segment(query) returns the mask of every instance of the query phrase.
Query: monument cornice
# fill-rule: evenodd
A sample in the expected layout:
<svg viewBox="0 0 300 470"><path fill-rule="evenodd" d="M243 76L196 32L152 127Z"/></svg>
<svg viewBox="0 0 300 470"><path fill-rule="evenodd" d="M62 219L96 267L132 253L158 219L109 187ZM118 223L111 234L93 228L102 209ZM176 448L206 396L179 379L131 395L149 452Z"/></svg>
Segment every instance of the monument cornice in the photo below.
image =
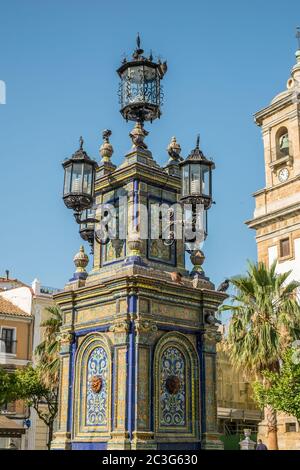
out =
<svg viewBox="0 0 300 470"><path fill-rule="evenodd" d="M117 168L113 173L104 176L96 180L95 189L96 196L104 192L124 184L127 180L129 182L134 179L138 179L147 183L152 183L155 185L160 185L164 187L173 189L176 192L180 192L181 188L181 179L175 176L170 176L160 168L150 167L148 165L138 162L134 162L134 163Z"/></svg>

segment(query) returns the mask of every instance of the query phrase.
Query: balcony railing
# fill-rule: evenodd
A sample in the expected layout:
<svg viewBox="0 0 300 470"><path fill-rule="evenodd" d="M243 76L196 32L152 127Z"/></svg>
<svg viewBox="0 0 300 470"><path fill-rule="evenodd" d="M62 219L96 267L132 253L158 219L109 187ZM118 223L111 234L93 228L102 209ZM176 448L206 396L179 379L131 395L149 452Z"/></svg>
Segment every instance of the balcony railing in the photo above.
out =
<svg viewBox="0 0 300 470"><path fill-rule="evenodd" d="M0 339L0 353L11 354L16 354L17 341L15 340Z"/></svg>
<svg viewBox="0 0 300 470"><path fill-rule="evenodd" d="M43 294L48 294L52 295L58 292L59 292L60 289L51 287L49 286L41 286L40 289L40 293Z"/></svg>

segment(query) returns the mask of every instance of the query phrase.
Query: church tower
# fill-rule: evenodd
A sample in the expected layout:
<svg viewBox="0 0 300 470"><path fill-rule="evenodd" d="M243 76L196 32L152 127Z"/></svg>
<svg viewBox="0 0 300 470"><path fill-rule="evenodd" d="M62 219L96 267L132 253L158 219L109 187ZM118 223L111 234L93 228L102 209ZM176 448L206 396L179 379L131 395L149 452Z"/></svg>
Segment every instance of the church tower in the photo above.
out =
<svg viewBox="0 0 300 470"><path fill-rule="evenodd" d="M217 290L205 274L202 267L204 256L201 250L188 249L194 267L191 274L185 268L185 245L182 239L165 238L162 233L162 221L170 216L169 208L180 200L182 191L180 146L174 136L168 147L168 160L163 168L156 162L145 141L147 134L143 123L160 116L161 93L160 82L166 70L166 63L153 62L153 57L144 57L138 37L137 46L130 61L124 60L118 71L121 81L120 91L121 113L126 119L136 121L130 136L133 145L118 168L112 162L113 149L111 131L105 129L100 150L101 160L99 165L89 158L80 139L80 148L65 162L64 203L73 210L82 237L89 242L93 250L91 271L86 273L88 258L82 246L74 259L76 271L62 292L54 296L64 316L61 331L61 366L59 398L58 430L52 443L52 449L202 449L222 448L217 429L216 376L216 343L220 338L215 312L226 297L225 293ZM184 191L201 195L207 209L210 204L212 161L207 159L200 150L198 138L196 147L184 162L184 171L190 179ZM116 236L105 231L109 223L111 209L116 211ZM158 237L149 235L151 229L157 230ZM159 205L159 218L155 217L157 205ZM91 209L93 200L95 214Z"/></svg>
<svg viewBox="0 0 300 470"><path fill-rule="evenodd" d="M266 183L265 187L254 194L256 206L253 219L247 222L248 226L256 230L256 235L258 254L258 260L270 265L273 261L277 259L277 272L283 272L291 270L294 279L300 280L300 44L296 54L296 63L291 70L291 74L287 82L286 90L278 94L269 105L255 114L255 121L262 131L264 151Z"/></svg>
<svg viewBox="0 0 300 470"><path fill-rule="evenodd" d="M255 114L255 122L261 127L262 131L264 150L266 186L254 194L256 205L253 219L247 222L248 226L256 230L256 237L258 253L258 260L269 266L276 260L276 272L281 273L291 271L291 279L300 281L300 35L298 31L299 46L296 52L296 62L287 81L286 90L280 93L271 101L270 105ZM279 412L277 416L278 436L278 442L280 450L299 449L299 424L294 417ZM267 434L267 428L266 421L261 421L259 428L259 436L264 440Z"/></svg>

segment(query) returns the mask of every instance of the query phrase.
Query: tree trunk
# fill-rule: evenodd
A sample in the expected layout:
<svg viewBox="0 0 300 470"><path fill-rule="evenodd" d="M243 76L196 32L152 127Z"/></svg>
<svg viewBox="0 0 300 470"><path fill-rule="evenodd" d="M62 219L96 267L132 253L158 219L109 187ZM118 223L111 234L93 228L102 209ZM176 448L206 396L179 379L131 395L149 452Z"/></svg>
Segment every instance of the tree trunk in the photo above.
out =
<svg viewBox="0 0 300 470"><path fill-rule="evenodd" d="M274 410L274 408L269 405L268 404L265 408L265 417L267 424L268 440L268 444L267 446L269 450L278 450L277 429L277 417L276 410Z"/></svg>
<svg viewBox="0 0 300 470"><path fill-rule="evenodd" d="M53 421L49 423L48 428L48 435L47 446L48 450L51 450L51 444L53 436L53 427L54 423Z"/></svg>

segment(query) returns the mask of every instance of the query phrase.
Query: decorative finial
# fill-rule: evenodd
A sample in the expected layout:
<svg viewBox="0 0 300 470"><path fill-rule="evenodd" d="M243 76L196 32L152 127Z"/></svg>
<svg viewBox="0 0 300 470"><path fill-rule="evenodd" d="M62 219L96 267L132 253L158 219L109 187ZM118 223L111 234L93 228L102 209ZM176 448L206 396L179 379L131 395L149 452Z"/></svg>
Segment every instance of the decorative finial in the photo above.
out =
<svg viewBox="0 0 300 470"><path fill-rule="evenodd" d="M129 135L132 140L133 146L134 149L138 148L147 149L147 146L145 142L144 144L144 138L148 135L148 131L145 130L141 122L136 122L135 126Z"/></svg>
<svg viewBox="0 0 300 470"><path fill-rule="evenodd" d="M297 27L296 30L296 36L298 44L298 50L300 50L300 27Z"/></svg>
<svg viewBox="0 0 300 470"><path fill-rule="evenodd" d="M205 256L201 249L197 249L195 250L188 251L190 252L190 258L192 265L193 263L193 268L191 274L194 278L194 276L201 277L205 277L205 274L202 265L205 260Z"/></svg>
<svg viewBox="0 0 300 470"><path fill-rule="evenodd" d="M149 61L153 62L151 61L153 61L153 57L152 50L150 50Z"/></svg>
<svg viewBox="0 0 300 470"><path fill-rule="evenodd" d="M167 149L169 156L171 157L169 161L171 160L176 161L180 160L181 156L180 158L181 147L179 143L177 141L175 136L174 135L171 139L171 141L168 146Z"/></svg>
<svg viewBox="0 0 300 470"><path fill-rule="evenodd" d="M80 150L84 149L83 148L84 141L82 136L81 135L79 140L80 146Z"/></svg>
<svg viewBox="0 0 300 470"><path fill-rule="evenodd" d="M76 272L75 270L74 278L81 279L86 279L87 275L86 269L85 269L88 264L89 260L89 257L85 254L84 247L80 246L79 252L74 256L73 260L76 267Z"/></svg>
<svg viewBox="0 0 300 470"><path fill-rule="evenodd" d="M200 149L200 134L197 134L196 145L196 149Z"/></svg>
<svg viewBox="0 0 300 470"><path fill-rule="evenodd" d="M141 41L139 33L137 33L136 44L137 47L136 48L132 55L135 60L139 60L141 57L144 51L141 47Z"/></svg>
<svg viewBox="0 0 300 470"><path fill-rule="evenodd" d="M100 154L102 157L102 162L110 162L110 159L113 153L113 147L110 143L109 138L112 134L112 131L108 129L106 129L102 132L103 142L103 143L100 148Z"/></svg>
<svg viewBox="0 0 300 470"><path fill-rule="evenodd" d="M102 132L102 136L105 142L109 142L109 138L112 134L112 131L108 129L106 129Z"/></svg>

